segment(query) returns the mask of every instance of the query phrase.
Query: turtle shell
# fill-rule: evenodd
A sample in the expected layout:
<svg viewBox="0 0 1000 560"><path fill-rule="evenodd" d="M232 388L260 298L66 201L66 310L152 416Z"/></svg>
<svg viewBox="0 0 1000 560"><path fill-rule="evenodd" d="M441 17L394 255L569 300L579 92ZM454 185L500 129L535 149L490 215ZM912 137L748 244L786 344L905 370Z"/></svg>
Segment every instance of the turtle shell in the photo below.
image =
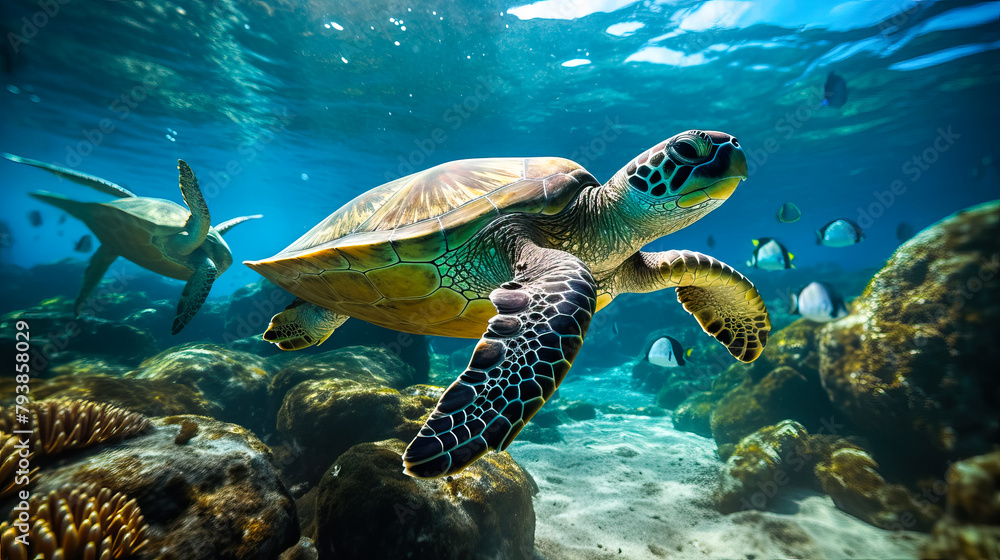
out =
<svg viewBox="0 0 1000 560"><path fill-rule="evenodd" d="M433 261L464 244L492 220L504 214L555 214L562 210L586 186L600 184L576 162L561 158L491 158L463 160L446 163L381 185L350 201L274 257L246 264L276 284L310 302L390 327L401 328L392 317L375 317L372 310L359 308L383 300L414 300L432 296L440 300L441 321L459 315L470 298L453 290L441 289L440 272Z"/></svg>

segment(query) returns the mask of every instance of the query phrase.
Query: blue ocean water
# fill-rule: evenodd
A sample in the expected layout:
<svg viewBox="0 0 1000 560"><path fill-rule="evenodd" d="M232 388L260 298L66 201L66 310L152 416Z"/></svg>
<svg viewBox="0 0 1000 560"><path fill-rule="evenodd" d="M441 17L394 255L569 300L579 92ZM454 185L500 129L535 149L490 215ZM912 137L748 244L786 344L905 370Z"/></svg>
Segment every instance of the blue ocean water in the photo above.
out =
<svg viewBox="0 0 1000 560"><path fill-rule="evenodd" d="M73 168L123 184L142 195L179 200L175 160L185 159L199 177L215 221L261 212L265 219L241 226L227 236L236 261L271 256L349 199L394 177L457 158L550 154L577 160L603 181L643 150L680 131L692 128L724 130L737 136L750 158L751 176L725 205L695 225L653 244L653 248L699 249L742 267L757 237L777 237L790 249L800 267L833 263L849 270L881 265L897 245L896 226L905 221L917 230L954 211L1000 195L996 134L1000 2L881 1L824 3L717 0L702 1L546 0L526 5L498 2L263 2L259 1L104 3L4 0L0 14L4 35L1 150ZM57 225L58 212L25 196L39 188L81 199L104 200L101 195L31 168L0 160L2 219L12 230L13 244L0 252L2 262L26 266L67 257L87 259L72 246L87 230L73 219ZM814 229L840 216L862 223L868 238L859 245L837 249L816 246ZM824 82L832 70L846 79L849 97L842 107L821 106ZM218 281L212 295L222 296L257 277L237 264ZM804 217L795 224L778 224L774 214L783 202L797 203ZM27 214L40 210L44 227L32 228Z"/></svg>

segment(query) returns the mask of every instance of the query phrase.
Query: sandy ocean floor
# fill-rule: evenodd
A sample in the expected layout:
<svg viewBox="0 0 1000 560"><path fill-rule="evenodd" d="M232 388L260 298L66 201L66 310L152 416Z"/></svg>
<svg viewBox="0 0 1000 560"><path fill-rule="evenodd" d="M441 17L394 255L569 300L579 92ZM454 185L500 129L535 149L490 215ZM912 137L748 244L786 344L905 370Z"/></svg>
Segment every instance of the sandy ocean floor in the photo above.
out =
<svg viewBox="0 0 1000 560"><path fill-rule="evenodd" d="M925 534L882 531L836 509L829 497L809 490L785 489L773 512L748 511L724 516L712 509L707 499L723 463L716 457L713 440L673 429L669 418L597 414L597 419L558 426L566 441L553 445L517 442L507 450L535 479L540 490L535 498L536 528L536 558L546 560L722 558L757 560L776 558L838 559L845 558L915 559Z"/></svg>

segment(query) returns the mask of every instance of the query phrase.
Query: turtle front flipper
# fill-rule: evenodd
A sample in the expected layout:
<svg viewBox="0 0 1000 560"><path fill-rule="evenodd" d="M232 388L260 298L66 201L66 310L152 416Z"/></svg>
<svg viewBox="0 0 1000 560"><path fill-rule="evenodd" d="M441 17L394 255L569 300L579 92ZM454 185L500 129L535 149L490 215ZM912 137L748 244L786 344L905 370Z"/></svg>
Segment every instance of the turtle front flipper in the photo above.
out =
<svg viewBox="0 0 1000 560"><path fill-rule="evenodd" d="M225 234L233 227L242 223L250 220L263 218L263 215L257 214L259 215L244 216L231 219L221 223L215 227L216 231L221 235Z"/></svg>
<svg viewBox="0 0 1000 560"><path fill-rule="evenodd" d="M70 169L4 152L4 157L15 162L33 166L47 171L63 178L119 198L135 197L136 195L127 189L104 179L83 173Z"/></svg>
<svg viewBox="0 0 1000 560"><path fill-rule="evenodd" d="M200 254L196 262L194 271L184 288L178 304L177 312L171 330L171 334L178 334L196 314L205 301L218 274L217 266L208 256Z"/></svg>
<svg viewBox="0 0 1000 560"><path fill-rule="evenodd" d="M573 255L557 250L540 248L532 245L524 248L515 263L515 270L520 270L513 281L492 292L489 297L499 313L489 321L488 328L475 349L468 367L446 391L424 425L403 454L404 472L415 477L437 477L453 474L465 468L488 451L506 449L529 420L551 396L565 376L582 344L596 306L595 283L586 265Z"/></svg>
<svg viewBox="0 0 1000 560"><path fill-rule="evenodd" d="M336 313L298 298L283 311L273 316L267 329L263 335L263 339L277 345L280 349L288 351L297 350L325 342L333 332L347 320L349 316Z"/></svg>
<svg viewBox="0 0 1000 560"><path fill-rule="evenodd" d="M188 255L202 245L211 227L211 220L209 211L194 174L190 167L182 160L178 160L179 182L183 198L191 213L185 224L183 232L172 237L170 242L172 249L181 255Z"/></svg>
<svg viewBox="0 0 1000 560"><path fill-rule="evenodd" d="M759 293L750 280L728 265L712 257L697 252L672 250L658 253L637 253L623 263L608 282L612 293L644 293L671 287L676 287L678 301L697 319L703 330L723 344L734 357L743 362L752 362L763 352L771 326L765 305Z"/></svg>
<svg viewBox="0 0 1000 560"><path fill-rule="evenodd" d="M115 259L119 256L105 245L101 245L92 256L84 275L83 283L75 303L74 313L79 316L84 306L84 305Z"/></svg>

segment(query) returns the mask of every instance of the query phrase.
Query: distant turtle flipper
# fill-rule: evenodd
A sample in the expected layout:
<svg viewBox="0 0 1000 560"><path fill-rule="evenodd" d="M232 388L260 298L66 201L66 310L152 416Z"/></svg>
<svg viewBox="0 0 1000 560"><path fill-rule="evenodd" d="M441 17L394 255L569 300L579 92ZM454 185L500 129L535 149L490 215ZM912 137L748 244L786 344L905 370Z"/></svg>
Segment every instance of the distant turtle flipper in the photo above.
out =
<svg viewBox="0 0 1000 560"><path fill-rule="evenodd" d="M221 223L214 227L219 234L225 234L233 227L242 223L250 220L263 218L263 215L257 214L258 215L245 216L234 218Z"/></svg>
<svg viewBox="0 0 1000 560"><path fill-rule="evenodd" d="M184 227L186 235L178 235L171 240L174 249L181 255L188 255L202 245L211 227L211 220L210 213L195 176L188 164L182 160L178 160L178 165L180 189L186 204L191 213Z"/></svg>
<svg viewBox="0 0 1000 560"><path fill-rule="evenodd" d="M196 266L192 275L185 286L178 304L177 313L171 329L171 334L178 334L195 315L205 301L218 274L217 266L208 256L202 256Z"/></svg>
<svg viewBox="0 0 1000 560"><path fill-rule="evenodd" d="M3 156L12 161L37 167L64 178L82 185L87 186L104 193L120 198L137 197L134 193L123 187L107 180L70 169L23 157L8 153L4 153Z"/></svg>
<svg viewBox="0 0 1000 560"><path fill-rule="evenodd" d="M84 279L74 307L75 314L79 315L91 294L106 273L113 261L117 259L118 255L106 245L101 245L92 256L89 264L85 272Z"/></svg>

